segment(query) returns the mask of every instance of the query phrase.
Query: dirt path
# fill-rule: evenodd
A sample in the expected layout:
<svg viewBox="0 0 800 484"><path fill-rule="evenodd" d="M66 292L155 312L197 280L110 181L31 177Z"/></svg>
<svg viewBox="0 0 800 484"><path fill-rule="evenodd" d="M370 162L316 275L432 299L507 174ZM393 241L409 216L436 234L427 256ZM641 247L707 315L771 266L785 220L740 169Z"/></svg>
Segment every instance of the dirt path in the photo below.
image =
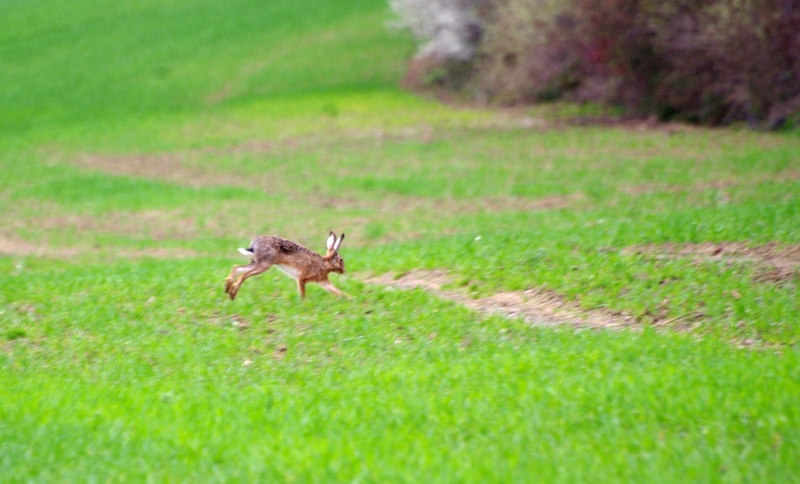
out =
<svg viewBox="0 0 800 484"><path fill-rule="evenodd" d="M546 326L567 325L575 327L606 328L620 328L636 326L636 320L629 315L608 310L588 310L552 292L544 290L502 291L491 296L474 299L463 291L445 288L454 281L444 270L414 270L399 277L389 274L368 278L364 282L408 290L421 288L443 299L453 301L478 312L499 314L510 318L521 318L533 325ZM622 252L633 254L642 254L655 257L691 257L699 263L714 261L755 264L756 269L756 280L763 283L779 283L797 276L800 271L800 244L784 245L772 242L761 246L750 246L745 242L682 244L677 243L645 245L626 248ZM680 317L657 323L660 327L684 318ZM691 318L698 315L689 314L683 316Z"/></svg>
<svg viewBox="0 0 800 484"><path fill-rule="evenodd" d="M437 270L415 270L396 278L390 274L368 278L365 282L372 284L377 284L406 290L420 288L430 292L443 299L456 302L466 307L482 313L491 313L513 318L522 318L531 325L546 326L568 325L575 327L606 328L617 329L634 325L635 321L632 317L606 310L588 310L581 308L575 303L569 302L552 292L532 290L520 291L502 291L491 296L475 299L460 291L443 288L454 280L443 271Z"/></svg>
<svg viewBox="0 0 800 484"><path fill-rule="evenodd" d="M672 243L643 245L625 248L623 252L631 254L643 254L659 258L676 257L689 258L699 263L714 261L729 263L747 263L755 265L757 271L756 278L759 282L767 282L778 283L796 277L800 272L800 244L780 244L776 242L770 242L764 245L752 246L744 242L704 242L702 243Z"/></svg>

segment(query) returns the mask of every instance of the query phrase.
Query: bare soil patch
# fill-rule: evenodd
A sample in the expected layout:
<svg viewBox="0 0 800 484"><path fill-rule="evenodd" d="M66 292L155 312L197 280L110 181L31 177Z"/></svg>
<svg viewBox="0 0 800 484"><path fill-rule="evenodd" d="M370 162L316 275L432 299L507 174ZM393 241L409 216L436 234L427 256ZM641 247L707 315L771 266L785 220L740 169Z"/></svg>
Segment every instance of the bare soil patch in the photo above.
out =
<svg viewBox="0 0 800 484"><path fill-rule="evenodd" d="M18 240L4 237L0 235L0 256L20 256L41 256L64 257L71 257L80 254L80 250L73 248L55 248L44 245L36 244L26 241Z"/></svg>
<svg viewBox="0 0 800 484"><path fill-rule="evenodd" d="M159 247L144 249L134 249L114 247L95 247L91 246L81 247L55 247L45 244L36 244L31 242L0 236L0 256L29 256L53 258L67 258L85 255L104 257L123 258L187 258L199 255L191 250L163 247Z"/></svg>
<svg viewBox="0 0 800 484"><path fill-rule="evenodd" d="M748 263L756 265L758 272L756 279L763 282L780 282L794 278L800 277L800 244L780 244L776 242L772 242L759 246L752 246L744 242L725 242L719 243L705 242L693 244L668 243L664 244L652 244L630 247L623 250L627 253L652 255L657 258L662 257L682 257L691 258L700 263L712 261L719 261L733 263Z"/></svg>
<svg viewBox="0 0 800 484"><path fill-rule="evenodd" d="M670 193L699 192L710 190L724 190L730 188L742 186L752 186L767 182L781 182L792 181L800 179L800 172L795 170L785 170L778 173L753 176L741 179L735 179L731 178L700 182L684 185L674 185L653 183L619 187L623 193L633 196L643 195L657 192Z"/></svg>
<svg viewBox="0 0 800 484"><path fill-rule="evenodd" d="M162 180L193 187L226 185L241 186L252 186L253 182L249 177L202 167L193 161L196 153L190 152L180 153L113 155L85 154L76 157L72 160L75 165L80 167L99 170L110 174L141 177Z"/></svg>
<svg viewBox="0 0 800 484"><path fill-rule="evenodd" d="M154 240L177 239L188 239L197 235L196 223L192 218L181 211L173 210L146 210L137 212L112 212L99 215L71 214L65 214L32 218L37 226L47 230L56 232L67 229L83 232L114 234L129 236L146 236Z"/></svg>
<svg viewBox="0 0 800 484"><path fill-rule="evenodd" d="M509 291L502 291L491 296L475 299L460 291L445 289L453 280L446 272L439 270L415 270L398 277L388 274L367 279L366 282L402 289L411 289L420 288L430 292L443 299L450 300L482 313L493 313L512 318L521 318L531 325L542 326L553 326L562 325L606 329L616 329L633 326L636 322L633 317L620 313L604 310L587 310L572 302L567 301L555 293L543 290Z"/></svg>

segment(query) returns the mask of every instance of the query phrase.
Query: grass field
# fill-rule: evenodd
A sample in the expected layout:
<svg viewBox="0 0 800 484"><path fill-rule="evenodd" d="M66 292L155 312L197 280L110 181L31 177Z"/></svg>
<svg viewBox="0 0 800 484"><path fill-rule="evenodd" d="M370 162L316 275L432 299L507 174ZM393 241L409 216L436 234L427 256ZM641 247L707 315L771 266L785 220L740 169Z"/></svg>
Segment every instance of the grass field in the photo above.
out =
<svg viewBox="0 0 800 484"><path fill-rule="evenodd" d="M0 4L0 432L0 481L539 482L796 482L800 473L800 138L797 133L765 133L629 123L581 126L568 122L576 107L552 106L515 110L443 105L399 90L396 85L414 45L386 27L389 10L379 1L120 2L99 8L94 1L43 1ZM355 298L338 300L313 285L302 302L293 282L275 270L246 282L235 302L227 299L222 284L241 247L259 233L279 234L321 251L329 229L348 234L341 250L349 271L332 281ZM390 282L404 274L420 280L414 290Z"/></svg>

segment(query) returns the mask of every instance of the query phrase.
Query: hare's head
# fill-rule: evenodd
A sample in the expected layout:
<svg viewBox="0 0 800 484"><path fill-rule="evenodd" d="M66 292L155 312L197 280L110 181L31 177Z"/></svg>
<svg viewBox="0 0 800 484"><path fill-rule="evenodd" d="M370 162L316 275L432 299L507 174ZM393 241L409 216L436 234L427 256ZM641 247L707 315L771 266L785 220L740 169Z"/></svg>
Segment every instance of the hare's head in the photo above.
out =
<svg viewBox="0 0 800 484"><path fill-rule="evenodd" d="M344 261L338 253L339 247L345 235L344 232L338 239L335 233L331 231L329 236L327 239L327 253L324 258L328 263L332 271L341 274L345 272L345 268Z"/></svg>

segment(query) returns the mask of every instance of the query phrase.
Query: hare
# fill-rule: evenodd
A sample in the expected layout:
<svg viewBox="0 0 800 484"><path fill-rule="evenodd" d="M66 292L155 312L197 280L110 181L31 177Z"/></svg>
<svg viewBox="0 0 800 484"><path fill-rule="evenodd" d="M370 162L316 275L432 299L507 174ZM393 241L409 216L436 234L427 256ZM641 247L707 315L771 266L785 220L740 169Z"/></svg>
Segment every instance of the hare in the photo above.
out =
<svg viewBox="0 0 800 484"><path fill-rule="evenodd" d="M246 279L264 272L274 265L283 272L296 280L301 298L305 298L305 286L307 282L313 282L318 284L327 291L341 297L350 297L332 285L328 278L328 273L333 272L341 274L345 272L344 260L337 253L345 234L338 238L335 233L331 231L327 239L327 252L324 257L311 250L296 243L276 236L264 235L255 238L247 249L239 248L239 252L251 260L250 264L234 266L225 282L225 289L231 300L235 298L241 286ZM239 277L235 280L237 273Z"/></svg>

